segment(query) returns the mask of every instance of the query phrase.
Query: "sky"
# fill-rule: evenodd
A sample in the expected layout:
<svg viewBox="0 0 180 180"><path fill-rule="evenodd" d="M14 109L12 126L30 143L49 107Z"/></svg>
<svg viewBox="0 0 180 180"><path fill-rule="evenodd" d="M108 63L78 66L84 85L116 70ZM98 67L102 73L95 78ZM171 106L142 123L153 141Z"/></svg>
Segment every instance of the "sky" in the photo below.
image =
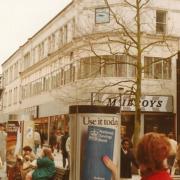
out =
<svg viewBox="0 0 180 180"><path fill-rule="evenodd" d="M39 30L45 25L56 15L68 4L72 1L70 0L0 0L0 56L0 65L6 60L22 45Z"/></svg>

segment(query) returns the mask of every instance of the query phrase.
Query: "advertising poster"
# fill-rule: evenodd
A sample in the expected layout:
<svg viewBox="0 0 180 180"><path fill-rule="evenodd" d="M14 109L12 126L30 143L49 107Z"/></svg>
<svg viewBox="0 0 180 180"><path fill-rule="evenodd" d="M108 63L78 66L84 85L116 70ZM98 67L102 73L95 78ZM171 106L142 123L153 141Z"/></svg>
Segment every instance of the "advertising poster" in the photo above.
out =
<svg viewBox="0 0 180 180"><path fill-rule="evenodd" d="M71 155L72 153L71 162L71 168L72 170L70 175L71 179L76 180L111 180L111 173L104 164L102 160L103 156L108 155L119 168L119 160L120 152L119 154L120 142L120 137L119 122L120 124L119 115L119 107L95 106L71 106L70 109L70 125L71 147Z"/></svg>
<svg viewBox="0 0 180 180"><path fill-rule="evenodd" d="M27 145L31 147L32 149L34 146L34 121L30 120L29 121L25 121L22 123L24 123L23 138L23 147Z"/></svg>
<svg viewBox="0 0 180 180"><path fill-rule="evenodd" d="M22 140L21 141L21 136L18 136L20 135L18 134L22 132L21 123L22 122L14 121L8 121L7 124L7 130L6 128L7 134L7 153L6 151L7 162L10 161L15 161L16 159L15 160L15 155L19 153Z"/></svg>

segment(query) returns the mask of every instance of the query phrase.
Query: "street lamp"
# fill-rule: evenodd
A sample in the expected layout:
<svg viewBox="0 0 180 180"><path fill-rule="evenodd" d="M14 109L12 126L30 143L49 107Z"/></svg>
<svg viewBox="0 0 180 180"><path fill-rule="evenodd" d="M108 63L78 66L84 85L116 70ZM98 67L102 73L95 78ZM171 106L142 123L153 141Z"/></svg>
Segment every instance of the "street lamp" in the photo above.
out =
<svg viewBox="0 0 180 180"><path fill-rule="evenodd" d="M122 99L122 95L124 92L124 88L120 87L118 88L119 92L119 105L120 103L119 112L119 135L120 139L119 137L120 141L121 142L121 105L122 105L121 101ZM119 153L119 161L120 163L119 163L121 167L121 154L122 153ZM120 151L121 152L121 143L120 144L119 149ZM120 173L120 167L119 170L119 178L120 176L121 171Z"/></svg>
<svg viewBox="0 0 180 180"><path fill-rule="evenodd" d="M120 116L121 118L121 114L122 102L121 104L122 99L122 95L124 92L124 88L120 87L118 88L119 92L119 99L120 109L119 110Z"/></svg>

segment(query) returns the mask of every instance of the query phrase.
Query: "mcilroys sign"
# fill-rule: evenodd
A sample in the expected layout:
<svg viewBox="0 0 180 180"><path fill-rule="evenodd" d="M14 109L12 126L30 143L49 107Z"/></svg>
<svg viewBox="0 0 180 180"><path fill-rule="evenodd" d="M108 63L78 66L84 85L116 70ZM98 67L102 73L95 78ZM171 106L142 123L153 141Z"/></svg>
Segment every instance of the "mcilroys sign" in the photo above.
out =
<svg viewBox="0 0 180 180"><path fill-rule="evenodd" d="M133 96L125 95L121 95L121 98L119 94L107 93L92 93L92 104L95 105L115 106L120 106L120 103L121 105L121 111L135 111L135 99ZM171 96L142 96L140 101L141 109L142 112L173 112L173 97ZM121 100L121 103L120 102Z"/></svg>

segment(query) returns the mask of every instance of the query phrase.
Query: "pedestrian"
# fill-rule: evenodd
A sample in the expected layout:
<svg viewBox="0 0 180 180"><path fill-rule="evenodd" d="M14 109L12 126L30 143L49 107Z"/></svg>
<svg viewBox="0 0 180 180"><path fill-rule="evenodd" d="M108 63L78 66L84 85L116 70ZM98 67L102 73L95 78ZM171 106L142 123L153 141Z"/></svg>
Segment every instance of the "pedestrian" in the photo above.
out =
<svg viewBox="0 0 180 180"><path fill-rule="evenodd" d="M67 139L66 144L66 150L68 154L68 164L67 169L70 169L70 162L71 152L70 154L71 146L71 140L70 135Z"/></svg>
<svg viewBox="0 0 180 180"><path fill-rule="evenodd" d="M62 130L63 129L57 129L56 133L57 145L57 152L59 152L61 148L61 139L63 135Z"/></svg>
<svg viewBox="0 0 180 180"><path fill-rule="evenodd" d="M66 160L68 160L68 153L66 147L66 142L69 136L69 132L68 128L65 128L65 131L63 137L62 135L61 144L61 150L63 158L63 168L67 167L66 166Z"/></svg>
<svg viewBox="0 0 180 180"><path fill-rule="evenodd" d="M173 164L174 170L174 174L178 174L179 176L180 172L180 144L178 144L177 149L175 161L174 166Z"/></svg>
<svg viewBox="0 0 180 180"><path fill-rule="evenodd" d="M5 132L5 128L3 124L0 124L0 140L1 144L0 149L0 157L1 159L3 167L4 166L6 162L6 147L7 137L7 133Z"/></svg>
<svg viewBox="0 0 180 180"><path fill-rule="evenodd" d="M36 159L36 157L30 146L27 146L23 147L22 163L22 168L20 169L21 173L22 179L26 179L25 178L28 172L30 172L32 169L31 163Z"/></svg>
<svg viewBox="0 0 180 180"><path fill-rule="evenodd" d="M120 165L121 165L120 168L120 175L121 179L131 179L132 177L132 171L131 173L132 165L131 167L132 163L138 170L139 167L137 162L133 153L130 149L130 142L128 138L124 138L122 141L121 146L121 153L120 158L121 156Z"/></svg>
<svg viewBox="0 0 180 180"><path fill-rule="evenodd" d="M174 164L177 150L177 142L178 141L174 140L174 136L173 132L169 132L168 135L168 140L171 146L171 148L169 156L167 159L168 166L170 170L170 174L171 173L173 165Z"/></svg>
<svg viewBox="0 0 180 180"><path fill-rule="evenodd" d="M151 132L153 133L148 133L143 136L139 143L137 147L137 158L139 165L141 177L142 177L141 180L172 180L167 170L167 164L165 164L165 161L169 155L169 154L171 147L169 142L166 136L162 134ZM104 156L103 159L104 164L111 170L113 180L118 180L117 173L117 167L108 156Z"/></svg>
<svg viewBox="0 0 180 180"><path fill-rule="evenodd" d="M54 177L54 176L56 172L54 160L52 153L50 148L43 148L41 154L41 158L40 156L37 160L37 166L35 170L33 170L27 174L26 179L27 180L48 180Z"/></svg>
<svg viewBox="0 0 180 180"><path fill-rule="evenodd" d="M50 135L49 142L49 143L53 154L55 147L56 149L57 141L56 132L57 131L53 130Z"/></svg>
<svg viewBox="0 0 180 180"><path fill-rule="evenodd" d="M35 129L34 136L34 144L35 148L34 146L34 152L37 153L37 149L40 148L41 148L41 138L40 134L37 129Z"/></svg>

